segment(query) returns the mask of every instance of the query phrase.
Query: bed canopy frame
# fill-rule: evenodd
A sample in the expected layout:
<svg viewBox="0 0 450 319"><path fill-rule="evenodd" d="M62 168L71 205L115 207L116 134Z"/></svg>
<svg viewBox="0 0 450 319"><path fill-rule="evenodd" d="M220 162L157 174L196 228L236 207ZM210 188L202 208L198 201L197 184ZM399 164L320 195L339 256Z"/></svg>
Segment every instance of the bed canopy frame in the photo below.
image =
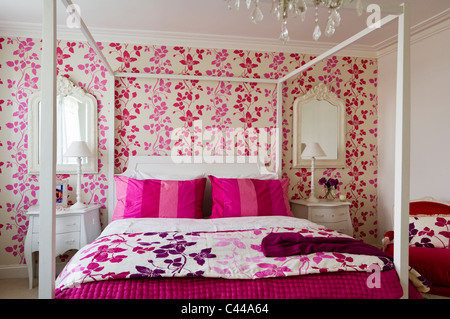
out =
<svg viewBox="0 0 450 319"><path fill-rule="evenodd" d="M47 116L42 118L42 127L47 127L42 132L41 154L40 203L41 210L40 225L39 291L39 299L53 299L55 295L55 205L54 197L56 166L56 100L56 50L57 46L56 33L56 0L43 0L43 36L42 59L42 105L43 111ZM403 290L403 299L408 297L408 233L410 166L410 42L409 5L405 3L396 8L389 7L389 14L378 22L381 27L398 18L397 68L395 144L394 230L396 234L394 241L396 248L394 254L394 262ZM283 82L298 74L377 29L368 27L307 63L281 78L276 80L251 78L231 77L215 77L190 75L127 73L114 72L92 36L84 22L80 16L80 27L89 44L99 57L109 74L110 105L109 126L109 145L107 154L109 167L108 175L109 181L113 181L114 171L114 81L116 77L129 77L162 78L213 81L224 81L262 83L271 83L277 86L276 151L276 172L281 175L281 137L280 130L282 111L282 99L281 90ZM61 0L67 9L72 4L71 0ZM114 198L110 191L108 198Z"/></svg>

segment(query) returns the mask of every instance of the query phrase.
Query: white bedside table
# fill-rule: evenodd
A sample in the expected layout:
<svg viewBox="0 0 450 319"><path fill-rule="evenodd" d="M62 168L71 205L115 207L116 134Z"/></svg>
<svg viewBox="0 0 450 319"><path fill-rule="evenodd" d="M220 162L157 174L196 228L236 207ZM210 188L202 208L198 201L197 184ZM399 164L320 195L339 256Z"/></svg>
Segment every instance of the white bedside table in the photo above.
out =
<svg viewBox="0 0 450 319"><path fill-rule="evenodd" d="M291 209L295 217L307 219L311 221L324 226L329 229L336 230L351 236L353 236L353 228L349 211L350 202L335 200L320 200L317 202L310 202L306 200L290 200L291 205Z"/></svg>
<svg viewBox="0 0 450 319"><path fill-rule="evenodd" d="M71 209L69 208L57 209L56 214L56 232L55 253L57 256L71 249L78 249L95 240L100 235L101 231L99 213L99 209L102 205L89 205L88 207L80 209ZM39 207L31 207L27 213L29 216L29 226L25 243L25 257L27 264L29 280L29 288L32 289L33 285L34 271L35 265L33 255L34 252L39 251Z"/></svg>

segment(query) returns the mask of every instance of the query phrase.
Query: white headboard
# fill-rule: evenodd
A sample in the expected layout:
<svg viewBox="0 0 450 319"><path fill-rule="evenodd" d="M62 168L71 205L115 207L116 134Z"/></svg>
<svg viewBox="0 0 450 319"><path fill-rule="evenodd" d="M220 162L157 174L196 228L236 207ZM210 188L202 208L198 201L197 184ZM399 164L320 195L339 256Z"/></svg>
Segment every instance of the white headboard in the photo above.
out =
<svg viewBox="0 0 450 319"><path fill-rule="evenodd" d="M267 171L266 167L261 162L257 156L220 157L206 156L201 157L167 156L135 156L129 158L127 170L139 171L151 174L164 175L184 175L189 176L206 175L214 175L220 177L237 177L241 175L248 175L259 176L276 173ZM109 186L113 189L111 190L108 205L108 223L112 218L116 202L115 184L113 179ZM211 190L209 178L206 185L203 209L204 215L208 215L211 211Z"/></svg>

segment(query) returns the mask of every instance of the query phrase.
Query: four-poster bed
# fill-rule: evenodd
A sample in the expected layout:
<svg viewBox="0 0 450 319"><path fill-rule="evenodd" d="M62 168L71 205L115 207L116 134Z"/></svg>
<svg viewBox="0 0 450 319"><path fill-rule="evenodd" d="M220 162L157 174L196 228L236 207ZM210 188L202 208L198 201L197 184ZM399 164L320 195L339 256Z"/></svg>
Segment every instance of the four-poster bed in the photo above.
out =
<svg viewBox="0 0 450 319"><path fill-rule="evenodd" d="M396 159L395 198L395 230L397 234L402 234L395 237L397 247L405 247L407 243L407 234L409 191L409 56L409 14L407 5L402 5L399 9L399 13L386 16L380 22L380 27L398 18L399 27L397 85ZM41 222L41 238L40 242L41 250L39 281L39 298L53 298L55 289L54 244L55 204L50 200L45 200L53 197L55 166L55 137L51 128L42 136L43 146L42 153L47 157L41 160L41 173L40 196L43 212ZM90 45L99 56L109 73L111 98L110 106L114 108L114 78L119 77L141 77L191 79L210 81L230 81L271 83L276 85L277 95L277 108L276 157L275 170L279 177L281 172L281 152L280 133L282 100L281 91L283 82L354 42L373 31L375 28L367 28L301 67L280 79L276 80L241 78L233 78L175 75L165 75L114 73L81 19L81 30L86 37ZM42 98L44 111L54 115L53 108L55 97L56 57L56 0L44 0L43 52L52 52L48 54L43 54L43 91ZM407 249L396 249L394 260L395 267L399 275L404 297L408 295L408 254ZM108 153L109 169L109 182L113 184L114 174L114 130L110 129ZM110 186L110 191L108 195L110 211L114 204L114 188ZM49 116L46 120L51 122L42 125L54 128L55 123L54 116ZM114 128L114 110L110 109L110 128ZM66 7L72 4L70 0L61 0Z"/></svg>
<svg viewBox="0 0 450 319"><path fill-rule="evenodd" d="M402 295L402 289L390 258L377 248L335 231L329 230L310 221L292 216L286 196L278 196L276 189L280 186L286 191L287 179L278 179L271 174L261 174L261 165L255 157L231 157L228 162L221 157L204 157L196 163L196 158L178 156L175 164L170 156L130 156L126 172L114 176L117 195L112 220L97 239L79 250L58 276L55 297L59 299L141 299L179 299L256 299L367 298L371 299L398 298ZM198 194L199 182L209 179L204 186L203 205L200 214L191 213L192 194ZM306 237L315 242L306 244L307 252L297 245L291 246L278 243L293 235L300 235L300 244ZM301 248L302 254L293 253L291 249ZM195 191L185 191L194 184ZM178 185L175 189L169 186L172 182ZM164 195L159 194L159 189L164 190ZM250 184L256 193L248 189ZM237 185L239 192L232 191Z"/></svg>

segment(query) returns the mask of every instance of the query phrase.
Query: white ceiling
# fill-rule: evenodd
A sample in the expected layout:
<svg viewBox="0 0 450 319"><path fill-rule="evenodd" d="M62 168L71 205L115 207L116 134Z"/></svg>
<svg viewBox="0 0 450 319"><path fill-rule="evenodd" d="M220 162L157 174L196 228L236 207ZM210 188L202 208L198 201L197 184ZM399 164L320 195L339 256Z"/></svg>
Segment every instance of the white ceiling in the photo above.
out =
<svg viewBox="0 0 450 319"><path fill-rule="evenodd" d="M151 38L158 39L159 45L166 41L168 45L178 44L211 42L227 44L234 43L234 47L256 45L278 47L284 46L278 39L280 32L280 24L274 15L270 14L271 0L261 0L260 7L264 14L264 20L256 25L249 20L250 10L245 9L245 0L241 0L241 7L239 11L227 9L227 3L223 0L72 0L81 8L81 16L94 37L98 41L121 41L128 38L133 42L142 42ZM323 36L317 43L311 39L314 26L314 8L310 6L304 23L298 18L288 19L288 27L291 40L286 46L326 48L342 41L366 27L366 21L371 13L364 13L360 18L353 9L341 9L342 21L334 36L330 38ZM40 32L40 24L42 20L42 1L34 0L0 0L0 35L11 36L18 32ZM396 6L406 2L410 4L412 30L420 30L449 19L450 0L365 0L365 3L387 4ZM378 50L395 40L397 28L396 23L391 24L358 41L356 45L362 48ZM66 29L67 12L61 2L57 0L59 30L75 33L73 29ZM320 11L322 34L325 26L327 11ZM387 14L382 11L382 17Z"/></svg>

